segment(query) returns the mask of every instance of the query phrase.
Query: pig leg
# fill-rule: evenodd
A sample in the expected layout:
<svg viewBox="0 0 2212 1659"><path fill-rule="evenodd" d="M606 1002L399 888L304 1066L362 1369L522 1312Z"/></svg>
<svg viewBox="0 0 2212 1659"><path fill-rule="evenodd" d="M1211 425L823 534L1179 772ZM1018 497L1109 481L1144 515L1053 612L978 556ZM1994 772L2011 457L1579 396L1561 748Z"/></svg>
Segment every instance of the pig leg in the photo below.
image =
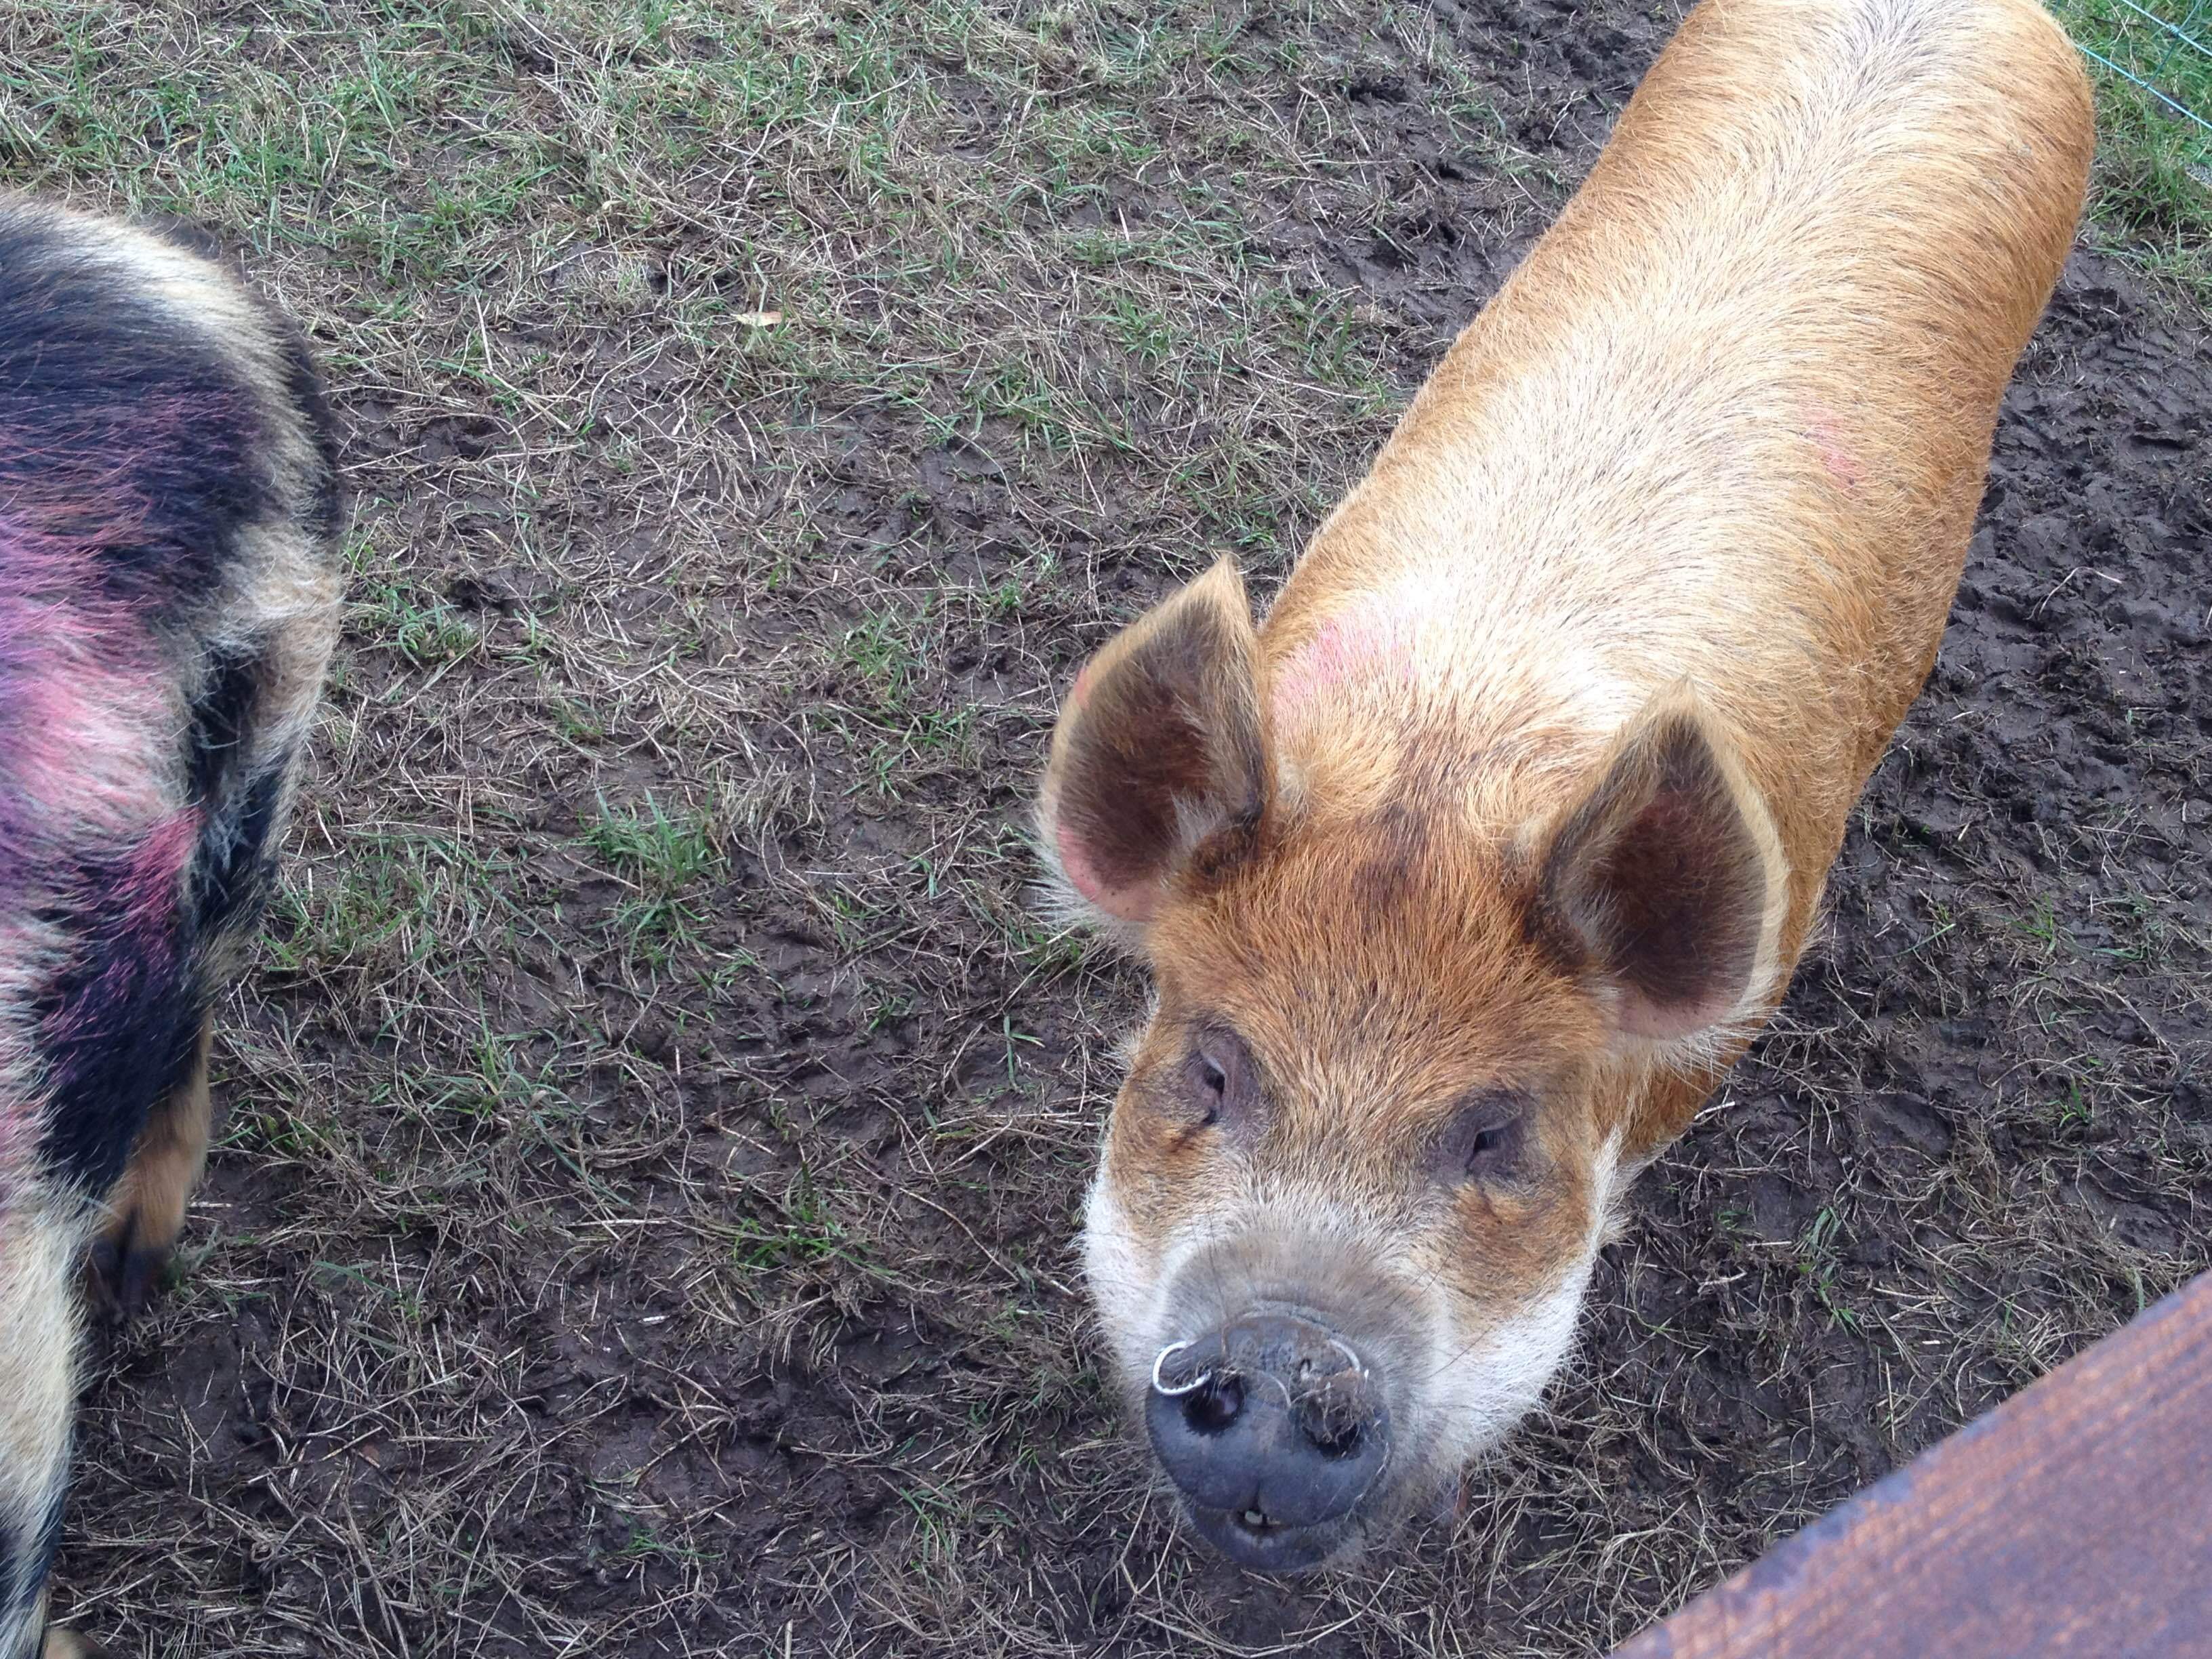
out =
<svg viewBox="0 0 2212 1659"><path fill-rule="evenodd" d="M74 1218L82 1206L75 1200L53 1200L34 1188L0 1204L0 1659L66 1659L95 1651L67 1632L44 1631L47 1573L57 1545L67 1478L79 1334L75 1276L84 1231Z"/></svg>
<svg viewBox="0 0 2212 1659"><path fill-rule="evenodd" d="M91 1267L99 1296L120 1316L135 1316L150 1301L180 1231L188 1200L204 1167L210 1127L208 1062L212 1021L203 1024L189 1074L168 1096L155 1103L137 1139L125 1173L108 1200L108 1218L91 1251Z"/></svg>

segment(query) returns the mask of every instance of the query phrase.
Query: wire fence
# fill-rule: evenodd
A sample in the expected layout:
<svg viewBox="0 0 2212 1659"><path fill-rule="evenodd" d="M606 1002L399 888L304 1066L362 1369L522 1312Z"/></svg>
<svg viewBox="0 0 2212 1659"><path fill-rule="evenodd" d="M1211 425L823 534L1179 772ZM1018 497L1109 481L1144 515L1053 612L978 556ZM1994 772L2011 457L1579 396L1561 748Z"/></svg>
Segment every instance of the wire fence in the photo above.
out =
<svg viewBox="0 0 2212 1659"><path fill-rule="evenodd" d="M2082 42L2084 53L2114 74L2136 85L2176 118L2194 125L2202 137L2212 139L2212 0L2170 0L2157 8L2132 0L2106 0L2096 9L2112 27L2100 32L2095 44Z"/></svg>

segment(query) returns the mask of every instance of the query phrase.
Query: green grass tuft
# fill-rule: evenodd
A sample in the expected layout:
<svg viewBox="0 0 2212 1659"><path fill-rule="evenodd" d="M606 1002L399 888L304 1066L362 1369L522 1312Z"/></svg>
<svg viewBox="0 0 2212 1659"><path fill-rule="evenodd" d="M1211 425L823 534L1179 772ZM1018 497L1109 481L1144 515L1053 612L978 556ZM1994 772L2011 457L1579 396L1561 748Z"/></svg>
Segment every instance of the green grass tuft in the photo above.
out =
<svg viewBox="0 0 2212 1659"><path fill-rule="evenodd" d="M2094 233L2107 247L2154 274L2183 286L2202 304L2212 307L2212 0L2054 0L2054 9L2078 46L2107 61L2090 64L2098 94L2100 144L2090 211ZM2198 118L2192 120L2108 65L2135 76ZM2189 36L2185 41L2160 26L2161 21Z"/></svg>

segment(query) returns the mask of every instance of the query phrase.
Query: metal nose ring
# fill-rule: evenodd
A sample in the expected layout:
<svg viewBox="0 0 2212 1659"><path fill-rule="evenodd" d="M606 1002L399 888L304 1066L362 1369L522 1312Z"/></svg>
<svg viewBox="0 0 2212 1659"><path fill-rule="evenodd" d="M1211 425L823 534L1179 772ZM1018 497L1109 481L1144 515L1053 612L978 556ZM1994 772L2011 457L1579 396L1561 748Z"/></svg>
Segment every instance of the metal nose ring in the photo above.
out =
<svg viewBox="0 0 2212 1659"><path fill-rule="evenodd" d="M1164 1397L1173 1398L1193 1393L1206 1387L1212 1379L1212 1371L1202 1371L1197 1377L1181 1385L1170 1387L1163 1382L1161 1373L1164 1365L1172 1356L1194 1346L1191 1340L1171 1342L1157 1354L1152 1368L1150 1383L1152 1391Z"/></svg>

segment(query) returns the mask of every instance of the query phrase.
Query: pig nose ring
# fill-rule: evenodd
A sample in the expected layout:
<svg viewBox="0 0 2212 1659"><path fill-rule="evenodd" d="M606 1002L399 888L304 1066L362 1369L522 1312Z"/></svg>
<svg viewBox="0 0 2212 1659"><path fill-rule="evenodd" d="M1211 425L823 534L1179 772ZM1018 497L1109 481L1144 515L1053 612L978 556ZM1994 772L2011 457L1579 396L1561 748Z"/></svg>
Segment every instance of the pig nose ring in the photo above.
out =
<svg viewBox="0 0 2212 1659"><path fill-rule="evenodd" d="M1367 1368L1354 1350L1340 1339L1331 1336L1328 1340L1330 1346L1345 1357L1356 1376L1364 1382L1367 1376Z"/></svg>
<svg viewBox="0 0 2212 1659"><path fill-rule="evenodd" d="M1164 1397L1172 1398L1193 1393L1206 1387L1212 1381L1211 1371L1204 1371L1194 1379L1180 1385L1170 1387L1162 1381L1162 1367L1174 1355L1194 1346L1193 1342L1185 1340L1172 1343L1163 1348L1156 1356L1151 1372L1150 1384L1152 1391Z"/></svg>

